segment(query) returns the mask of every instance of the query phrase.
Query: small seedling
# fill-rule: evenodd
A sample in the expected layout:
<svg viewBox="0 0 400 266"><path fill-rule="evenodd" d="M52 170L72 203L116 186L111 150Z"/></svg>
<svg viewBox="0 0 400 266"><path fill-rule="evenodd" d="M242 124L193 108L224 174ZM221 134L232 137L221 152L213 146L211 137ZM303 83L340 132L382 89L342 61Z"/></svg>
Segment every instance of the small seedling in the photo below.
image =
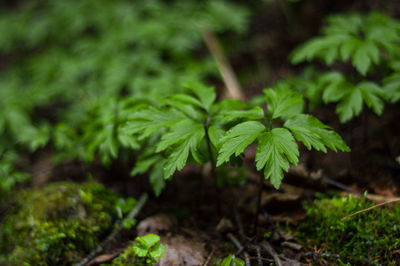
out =
<svg viewBox="0 0 400 266"><path fill-rule="evenodd" d="M135 238L136 243L127 248L123 253L114 260L113 259L112 265L118 266L119 265L154 265L158 262L155 259L161 258L165 251L165 246L159 242L161 238L157 235L153 234L149 234L144 236Z"/></svg>

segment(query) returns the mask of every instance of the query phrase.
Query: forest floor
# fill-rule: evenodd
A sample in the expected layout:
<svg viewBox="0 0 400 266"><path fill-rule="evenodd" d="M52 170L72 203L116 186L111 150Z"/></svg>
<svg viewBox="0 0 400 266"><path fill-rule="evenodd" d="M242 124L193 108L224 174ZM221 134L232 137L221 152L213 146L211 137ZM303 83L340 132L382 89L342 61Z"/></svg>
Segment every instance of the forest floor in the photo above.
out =
<svg viewBox="0 0 400 266"><path fill-rule="evenodd" d="M340 124L332 106L326 106L313 112L320 120L334 128L352 149L350 153L322 153L308 150L301 145L301 161L297 167L292 167L286 176L280 189L276 190L268 183L263 180L262 173L256 172L253 164L255 153L254 146L247 149L245 163L247 167L242 179L239 174L231 180L219 180L233 183L225 184L223 189L218 187L209 176L210 169L191 166L187 166L168 183L166 189L160 197L151 196L137 219L139 223L135 229L124 231L109 244L102 253L95 257L89 264L94 265L109 261L123 250L133 236L152 232L161 236L162 241L167 247L167 251L163 258L163 265L207 265L215 257L222 258L232 253L249 260L253 266L274 263L278 265L328 264L327 260L312 247L302 245L296 238L296 229L306 215L304 204L313 200L317 192L360 196L366 191L380 201L399 198L400 188L400 105L388 105L382 116L378 117L367 111L361 116L346 124ZM279 15L269 16L269 21L256 21L253 27L253 32L247 48L252 47L251 52L245 52L231 59L237 73L252 66L256 60L269 62L268 66L261 66L267 73L260 71L257 79L246 81L243 87L247 97L260 93L259 88L296 70L288 66L287 55L295 44L285 38L286 29L280 26L285 18L281 12L270 10L267 15L278 13ZM79 162L53 165L51 151L45 151L35 155L35 162L30 171L34 177L32 182L34 186L56 181L83 181L82 177L89 171L96 180L115 190L124 196L139 198L143 191L150 191L146 176L128 177L129 170L116 161L109 169L104 169L98 162L88 166ZM317 30L323 15L323 11L317 17L309 18L307 25L315 24L309 31L298 37L300 41ZM258 34L258 28L264 23L275 26L262 35Z"/></svg>

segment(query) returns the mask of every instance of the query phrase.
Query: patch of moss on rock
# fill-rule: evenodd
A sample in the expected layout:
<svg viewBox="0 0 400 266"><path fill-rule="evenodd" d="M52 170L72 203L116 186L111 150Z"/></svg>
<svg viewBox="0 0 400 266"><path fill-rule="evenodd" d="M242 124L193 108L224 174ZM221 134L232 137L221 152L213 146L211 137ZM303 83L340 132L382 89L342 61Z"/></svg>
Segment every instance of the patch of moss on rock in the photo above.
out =
<svg viewBox="0 0 400 266"><path fill-rule="evenodd" d="M16 194L12 206L8 211L3 221L0 225L0 265L69 265L80 260L88 253L99 244L102 239L112 230L114 222L117 217L115 204L118 199L118 195L99 184L54 183L41 188L37 188L23 191Z"/></svg>
<svg viewBox="0 0 400 266"><path fill-rule="evenodd" d="M329 199L321 199L315 200L313 204L306 206L307 214L306 218L298 228L299 238L305 246L311 249L315 247L319 253L338 254L341 258L327 257L320 257L319 260L324 260L341 264L346 263L367 265L372 264L397 265L400 261L400 256L399 252L400 246L400 209L398 205L392 207L388 206L372 209L354 216L341 222L342 218L357 211L365 209L375 205L376 204L364 198L349 197L336 197Z"/></svg>

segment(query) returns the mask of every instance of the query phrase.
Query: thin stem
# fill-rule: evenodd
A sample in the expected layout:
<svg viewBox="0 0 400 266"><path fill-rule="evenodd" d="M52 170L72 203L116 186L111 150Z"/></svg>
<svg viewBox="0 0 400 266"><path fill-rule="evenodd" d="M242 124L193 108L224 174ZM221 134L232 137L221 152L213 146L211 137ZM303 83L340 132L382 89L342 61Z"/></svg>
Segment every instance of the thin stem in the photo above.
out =
<svg viewBox="0 0 400 266"><path fill-rule="evenodd" d="M216 163L213 154L211 145L212 145L209 135L208 131L209 125L210 117L208 117L207 121L204 126L206 139L209 156L211 164L211 175L212 179L216 182L217 178L217 174ZM217 213L220 214L221 214L222 209L221 204L221 189L216 184L217 202Z"/></svg>
<svg viewBox="0 0 400 266"><path fill-rule="evenodd" d="M258 215L260 211L261 207L261 197L263 188L263 184L264 178L261 176L259 176L259 180L258 184L259 188L258 192L257 201L256 214L255 212L253 227L253 231L257 238L258 231L257 229L258 227Z"/></svg>

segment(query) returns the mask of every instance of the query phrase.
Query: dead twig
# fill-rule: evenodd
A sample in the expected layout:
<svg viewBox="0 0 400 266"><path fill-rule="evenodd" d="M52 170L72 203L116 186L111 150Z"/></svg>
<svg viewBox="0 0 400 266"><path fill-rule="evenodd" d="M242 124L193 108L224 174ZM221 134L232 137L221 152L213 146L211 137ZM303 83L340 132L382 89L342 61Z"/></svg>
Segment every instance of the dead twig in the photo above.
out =
<svg viewBox="0 0 400 266"><path fill-rule="evenodd" d="M228 232L227 236L230 241L235 245L238 250L235 255L239 255L242 251L245 258L245 264L246 266L250 266L251 265L250 262L249 255L245 250L243 253L243 251L245 248L240 242L233 234L229 233Z"/></svg>
<svg viewBox="0 0 400 266"><path fill-rule="evenodd" d="M111 234L101 243L93 250L82 260L78 263L74 265L77 266L83 266L89 263L90 260L94 258L97 254L101 253L108 244L122 231L123 227L121 223L119 223L115 228ZM140 198L135 206L129 213L126 217L126 218L131 219L135 218L139 213L147 201L148 197L148 195L147 194L143 194Z"/></svg>
<svg viewBox="0 0 400 266"><path fill-rule="evenodd" d="M275 250L272 247L267 241L263 241L259 244L273 257L275 263L277 266L281 266L283 265L282 262L279 257Z"/></svg>
<svg viewBox="0 0 400 266"><path fill-rule="evenodd" d="M239 99L244 100L244 96L241 90L239 83L229 62L224 54L222 49L218 41L213 32L206 29L202 30L203 39L207 47L214 58L217 64L223 79L229 95L235 99Z"/></svg>
<svg viewBox="0 0 400 266"><path fill-rule="evenodd" d="M394 200L393 200L377 204L374 206L361 210L349 215L342 218L341 221L347 220L347 219L364 212L366 212L375 208L383 206L391 203L400 202L400 199L396 199Z"/></svg>
<svg viewBox="0 0 400 266"><path fill-rule="evenodd" d="M215 249L214 247L208 256L206 260L203 264L202 266L207 266L211 260L213 253L214 255Z"/></svg>

